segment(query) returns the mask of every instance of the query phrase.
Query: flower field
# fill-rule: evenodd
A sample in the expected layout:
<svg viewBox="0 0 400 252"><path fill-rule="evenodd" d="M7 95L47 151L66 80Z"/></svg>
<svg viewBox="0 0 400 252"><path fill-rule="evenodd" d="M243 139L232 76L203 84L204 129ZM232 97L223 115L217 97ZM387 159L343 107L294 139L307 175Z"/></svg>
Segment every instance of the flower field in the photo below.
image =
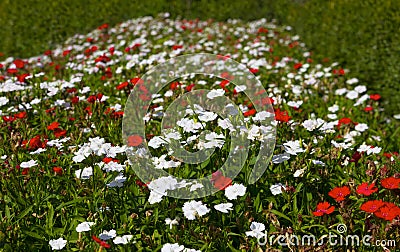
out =
<svg viewBox="0 0 400 252"><path fill-rule="evenodd" d="M211 21L170 19L167 13L156 17L144 17L124 22L114 27L104 23L87 35L75 35L58 47L28 59L9 58L0 64L0 251L345 251L352 248L356 251L398 251L400 247L400 206L399 115L389 118L381 107L381 95L367 91L367 84L346 76L350 71L327 59L322 62L313 61L313 55L289 27L279 26L264 19L246 23L235 19L220 23ZM175 79L154 95L145 75L158 65L183 55L200 53L214 54L219 62L237 62L247 67L264 91L251 90L245 85L234 83L234 72L227 72L212 76L193 74ZM185 153L199 152L209 154L201 163L184 163L170 147L180 143ZM195 178L206 179L213 194L195 198L168 197L180 189L200 195L204 185L190 181ZM134 159L135 155L154 165L155 169L169 174L154 179L136 171L144 164ZM251 176L266 142L270 148L261 174L254 183ZM237 106L224 106L225 117L207 107L208 102L227 98ZM369 237L368 242L357 245L340 242L340 238L348 236ZM192 93L204 95L205 105L178 100ZM173 120L167 130L161 129L164 115L181 113L182 117ZM126 118L142 115L143 129L129 126ZM231 158L243 160L239 174L230 174ZM314 235L317 242L294 243L293 236ZM125 105L139 100L151 105L129 110ZM251 91L261 98L255 102L245 95ZM337 244L333 244L327 239L327 235L335 235ZM262 111L256 110L261 104L269 108ZM136 99L131 99L130 92L137 94ZM184 106L183 110L174 109L176 105ZM268 127L261 124L270 118ZM188 179L179 182L174 176ZM219 170L227 162L226 170ZM245 139L237 144L236 138Z"/></svg>

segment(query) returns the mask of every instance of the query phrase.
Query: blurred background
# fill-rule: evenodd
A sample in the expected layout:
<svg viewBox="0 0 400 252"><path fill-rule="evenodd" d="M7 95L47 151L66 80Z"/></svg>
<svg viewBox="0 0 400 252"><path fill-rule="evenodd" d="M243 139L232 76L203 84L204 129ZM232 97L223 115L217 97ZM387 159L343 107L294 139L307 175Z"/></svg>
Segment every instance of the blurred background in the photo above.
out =
<svg viewBox="0 0 400 252"><path fill-rule="evenodd" d="M320 60L327 58L338 63L351 71L350 75L359 79L361 84L366 85L371 91L382 95L387 114L400 114L400 38L400 1L396 0L263 0L154 0L148 1L126 0L109 0L105 1L87 0L54 0L50 1L34 0L0 0L0 61L10 56L23 58L41 54L76 33L84 34L104 23L112 25L137 17L150 15L154 16L161 12L170 12L171 18L200 19L211 19L222 21L232 18L238 18L244 20L252 20L261 18L276 19L279 24L292 26L294 34L298 34L314 54L313 59Z"/></svg>

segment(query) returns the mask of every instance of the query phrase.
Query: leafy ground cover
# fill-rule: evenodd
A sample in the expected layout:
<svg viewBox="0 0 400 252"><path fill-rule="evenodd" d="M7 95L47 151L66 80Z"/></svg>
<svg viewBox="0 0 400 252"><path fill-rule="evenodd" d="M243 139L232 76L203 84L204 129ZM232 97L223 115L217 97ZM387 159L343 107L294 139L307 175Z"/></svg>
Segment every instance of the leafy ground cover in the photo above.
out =
<svg viewBox="0 0 400 252"><path fill-rule="evenodd" d="M334 245L324 242L314 245L284 246L275 239L263 245L257 240L265 233L290 239L290 235L313 235L319 239L331 232L339 237L348 234L361 236L370 235L372 244L379 240L399 240L400 213L399 202L400 172L398 158L398 115L389 119L380 105L381 94L368 92L366 84L348 76L349 70L329 61L317 62L298 36L292 34L289 27L280 27L263 19L247 23L232 19L224 23L195 20L171 20L166 13L156 18L144 17L124 22L114 27L104 24L86 35L75 35L55 49L29 59L9 58L1 62L0 99L1 111L0 248L5 251L43 251L61 249L69 251L136 251L261 251L265 250L336 251L348 249L350 245ZM146 114L146 139L133 136L125 142L121 138L125 103L133 87L147 88L141 77L152 67L170 58L185 54L201 52L217 54L222 60L229 58L246 65L261 82L267 91L276 123L276 146L269 166L259 181L249 185L246 171L254 164L253 158L265 133L256 123L269 115L267 111L256 111L253 104L243 95L243 89L231 83L227 76L183 78L173 82L154 99ZM216 172L226 156L232 130L228 121L223 121L216 115L197 108L201 116L191 116L177 122L178 128L169 138L180 139L190 151L216 147L213 158L198 167L186 166L164 150L165 137L160 137L160 116L178 96L204 88L210 89L214 97L223 95L235 101L249 126L235 130L246 132L251 139L249 157L241 173L235 178ZM221 190L213 195L194 200L187 200L163 197L160 188L176 189L180 186L170 177L141 182L132 168L133 164L125 155L126 149L148 143L154 157L153 163L172 174L211 175L213 186ZM397 250L399 245L392 243L385 246L368 246L361 244L357 249L365 251ZM215 132L202 140L196 130L207 129ZM345 233L337 227L345 225ZM189 187L196 191L196 184Z"/></svg>

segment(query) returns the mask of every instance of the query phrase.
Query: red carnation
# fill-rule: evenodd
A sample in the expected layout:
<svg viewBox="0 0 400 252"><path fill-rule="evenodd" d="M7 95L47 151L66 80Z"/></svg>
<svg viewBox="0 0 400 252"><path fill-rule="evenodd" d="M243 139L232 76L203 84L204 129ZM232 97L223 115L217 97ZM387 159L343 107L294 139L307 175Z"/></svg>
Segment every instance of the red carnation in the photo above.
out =
<svg viewBox="0 0 400 252"><path fill-rule="evenodd" d="M370 99L371 99L375 101L377 101L381 99L381 96L378 94L372 94L370 95Z"/></svg>
<svg viewBox="0 0 400 252"><path fill-rule="evenodd" d="M342 187L336 187L329 192L328 195L335 199L337 202L345 200L345 197L350 194L350 190L348 186L344 186Z"/></svg>
<svg viewBox="0 0 400 252"><path fill-rule="evenodd" d="M378 188L375 187L375 183L368 185L369 184L365 182L358 186L358 187L356 191L358 194L362 194L363 195L368 196L378 191Z"/></svg>
<svg viewBox="0 0 400 252"><path fill-rule="evenodd" d="M54 122L52 123L48 126L47 127L48 130L54 130L59 127L59 123L58 122Z"/></svg>
<svg viewBox="0 0 400 252"><path fill-rule="evenodd" d="M139 146L143 141L142 137L138 135L131 135L133 136L129 136L128 139L128 146Z"/></svg>
<svg viewBox="0 0 400 252"><path fill-rule="evenodd" d="M318 204L316 209L313 213L314 216L323 216L325 214L329 215L330 214L335 210L335 207L330 205L330 203L328 202L322 202Z"/></svg>
<svg viewBox="0 0 400 252"><path fill-rule="evenodd" d="M360 210L370 213L374 213L376 211L385 204L384 203L382 200L371 200L364 203L360 206Z"/></svg>
<svg viewBox="0 0 400 252"><path fill-rule="evenodd" d="M400 178L390 177L386 178L381 180L381 185L384 187L388 189L399 189L400 187Z"/></svg>

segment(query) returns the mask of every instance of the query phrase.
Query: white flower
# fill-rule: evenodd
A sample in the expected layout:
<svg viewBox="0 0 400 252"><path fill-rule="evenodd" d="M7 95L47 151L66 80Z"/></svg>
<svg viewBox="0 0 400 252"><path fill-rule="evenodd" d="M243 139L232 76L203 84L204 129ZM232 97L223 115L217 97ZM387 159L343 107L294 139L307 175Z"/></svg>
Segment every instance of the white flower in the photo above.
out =
<svg viewBox="0 0 400 252"><path fill-rule="evenodd" d="M336 120L337 119L337 115L335 114L328 114L327 117L332 120Z"/></svg>
<svg viewBox="0 0 400 252"><path fill-rule="evenodd" d="M225 106L226 109L228 114L234 116L238 114L239 112L237 108L233 104L229 104Z"/></svg>
<svg viewBox="0 0 400 252"><path fill-rule="evenodd" d="M230 200L237 199L238 196L244 196L246 191L246 187L244 185L240 184L234 184L232 185L231 185L226 188L225 189L225 196Z"/></svg>
<svg viewBox="0 0 400 252"><path fill-rule="evenodd" d="M76 170L75 173L76 177L82 179L89 179L93 174L93 168L91 167L85 167L87 168Z"/></svg>
<svg viewBox="0 0 400 252"><path fill-rule="evenodd" d="M312 163L316 165L318 165L325 166L325 163L319 160L312 160Z"/></svg>
<svg viewBox="0 0 400 252"><path fill-rule="evenodd" d="M400 114L397 114L392 117L395 119L396 119L400 120Z"/></svg>
<svg viewBox="0 0 400 252"><path fill-rule="evenodd" d="M288 141L288 142L283 144L284 148L286 152L292 155L297 155L297 153L301 153L305 151L302 147L301 147L299 139L295 141Z"/></svg>
<svg viewBox="0 0 400 252"><path fill-rule="evenodd" d="M47 150L43 148L39 148L35 151L33 151L28 154L32 154L31 155L39 154L46 151Z"/></svg>
<svg viewBox="0 0 400 252"><path fill-rule="evenodd" d="M362 85L359 85L355 87L354 90L360 94L366 92L367 91L366 86Z"/></svg>
<svg viewBox="0 0 400 252"><path fill-rule="evenodd" d="M201 115L199 115L198 119L204 122L207 122L215 120L218 116L216 113L205 111L207 112L201 112Z"/></svg>
<svg viewBox="0 0 400 252"><path fill-rule="evenodd" d="M113 241L115 245L116 244L128 244L129 242L133 237L133 235L123 235L122 237L120 236L116 236Z"/></svg>
<svg viewBox="0 0 400 252"><path fill-rule="evenodd" d="M51 245L52 250L60 250L62 249L66 246L67 240L62 239L64 238L60 238L56 240L50 240L49 243L50 247Z"/></svg>
<svg viewBox="0 0 400 252"><path fill-rule="evenodd" d="M215 205L214 208L219 211L224 213L228 213L228 210L233 210L232 208L233 204L231 203L220 203L222 204Z"/></svg>
<svg viewBox="0 0 400 252"><path fill-rule="evenodd" d="M275 114L266 111L262 111L260 112L259 112L252 118L255 122L259 121L263 121L267 118L275 116L273 115Z"/></svg>
<svg viewBox="0 0 400 252"><path fill-rule="evenodd" d="M357 91L351 90L353 91L349 91L346 95L346 98L353 100L357 98L358 98L359 93Z"/></svg>
<svg viewBox="0 0 400 252"><path fill-rule="evenodd" d="M357 78L353 78L346 81L346 83L350 85L357 83L358 83L358 79Z"/></svg>
<svg viewBox="0 0 400 252"><path fill-rule="evenodd" d="M182 127L185 132L187 132L196 133L198 129L199 129L203 128L202 124L198 122L194 122L194 120L192 119L184 118L180 120L177 123L178 126Z"/></svg>
<svg viewBox="0 0 400 252"><path fill-rule="evenodd" d="M203 185L199 183L194 183L196 184L191 185L190 190L191 192L204 187Z"/></svg>
<svg viewBox="0 0 400 252"><path fill-rule="evenodd" d="M330 107L328 107L328 111L332 112L333 113L337 112L339 110L339 106L338 105L334 105Z"/></svg>
<svg viewBox="0 0 400 252"><path fill-rule="evenodd" d="M112 229L109 231L103 230L103 231L99 236L100 239L103 240L108 240L116 237L116 230Z"/></svg>
<svg viewBox="0 0 400 252"><path fill-rule="evenodd" d="M183 207L182 209L184 213L184 216L189 220L194 220L196 217L196 215L200 216L200 217L206 214L211 210L205 206L201 201L197 201L191 200L193 201L185 202Z"/></svg>
<svg viewBox="0 0 400 252"><path fill-rule="evenodd" d="M292 175L297 178L298 177L302 177L306 169L304 168L302 169L296 170L294 174Z"/></svg>
<svg viewBox="0 0 400 252"><path fill-rule="evenodd" d="M176 218L172 220L170 218L166 218L165 221L166 225L170 225L169 226L171 230L173 225L177 225L179 224L178 220L179 222L179 217Z"/></svg>
<svg viewBox="0 0 400 252"><path fill-rule="evenodd" d="M115 179L108 184L106 185L109 187L119 187L119 188L123 186L123 184L126 180L126 178L121 172Z"/></svg>
<svg viewBox="0 0 400 252"><path fill-rule="evenodd" d="M368 156L370 154L379 154L381 152L382 148L380 147L372 147L374 148L370 148L367 152Z"/></svg>
<svg viewBox="0 0 400 252"><path fill-rule="evenodd" d="M355 126L355 130L360 131L358 132L363 132L367 130L369 128L367 124L361 123L360 123Z"/></svg>
<svg viewBox="0 0 400 252"><path fill-rule="evenodd" d="M76 228L76 230L78 233L83 232L89 231L92 229L90 228L93 224L94 226L94 222L83 222L79 224L78 225Z"/></svg>
<svg viewBox="0 0 400 252"><path fill-rule="evenodd" d="M107 163L103 163L102 168L105 172L110 172L114 171L121 172L125 169L125 165L123 165L113 161Z"/></svg>
<svg viewBox="0 0 400 252"><path fill-rule="evenodd" d="M246 236L249 236L259 238L263 237L264 235L263 231L265 230L265 225L262 223L256 222L252 222L250 226L251 231L246 231Z"/></svg>
<svg viewBox="0 0 400 252"><path fill-rule="evenodd" d="M166 154L165 154L159 157L154 157L153 156L152 161L155 166L155 169L161 169L168 168L177 167L181 165L181 162L177 161L176 162L172 160L167 161L165 158L166 158Z"/></svg>
<svg viewBox="0 0 400 252"><path fill-rule="evenodd" d="M231 122L228 118L224 118L226 119L221 120L223 119L218 119L218 126L219 126L224 129L228 129L232 131L236 131L235 130ZM254 121L254 118L253 119Z"/></svg>
<svg viewBox="0 0 400 252"><path fill-rule="evenodd" d="M0 106L2 106L8 103L9 101L10 100L6 97L0 97Z"/></svg>
<svg viewBox="0 0 400 252"><path fill-rule="evenodd" d="M153 147L151 148L157 149L162 145L166 143L166 141L159 136L157 136L153 137L148 143L148 146Z"/></svg>
<svg viewBox="0 0 400 252"><path fill-rule="evenodd" d="M31 160L27 162L22 162L20 165L21 168L30 168L37 165L38 164L37 161L33 160Z"/></svg>
<svg viewBox="0 0 400 252"><path fill-rule="evenodd" d="M279 183L278 184L272 185L271 184L270 190L273 195L277 195L282 193L282 187L285 191L286 187L283 184Z"/></svg>
<svg viewBox="0 0 400 252"><path fill-rule="evenodd" d="M362 144L362 146L361 144L357 150L359 152L365 152L370 149L370 146L366 145L367 144Z"/></svg>
<svg viewBox="0 0 400 252"><path fill-rule="evenodd" d="M342 95L347 92L347 89L345 88L340 88L342 89L338 89L335 91L335 95Z"/></svg>
<svg viewBox="0 0 400 252"><path fill-rule="evenodd" d="M184 250L184 246L182 245L177 244L179 243L170 244L172 243L167 243L166 245L165 243L161 249L161 252L179 252Z"/></svg>
<svg viewBox="0 0 400 252"><path fill-rule="evenodd" d="M207 95L207 98L212 99L216 98L217 97L223 96L225 93L226 92L222 89L215 89L210 91L209 91Z"/></svg>
<svg viewBox="0 0 400 252"><path fill-rule="evenodd" d="M281 163L290 159L290 154L286 153L281 154L275 155L272 157L272 161L274 164L278 164Z"/></svg>
<svg viewBox="0 0 400 252"><path fill-rule="evenodd" d="M234 89L237 93L242 92L247 89L247 86L245 85L238 85L240 86L236 86Z"/></svg>
<svg viewBox="0 0 400 252"><path fill-rule="evenodd" d="M303 103L303 101L290 101L286 104L289 106L295 108L299 108Z"/></svg>
<svg viewBox="0 0 400 252"><path fill-rule="evenodd" d="M309 131L313 131L322 127L325 123L326 122L322 119L318 118L319 119L311 119L305 120L301 125Z"/></svg>
<svg viewBox="0 0 400 252"><path fill-rule="evenodd" d="M165 194L166 193L162 194L155 191L150 191L150 195L148 199L148 202L151 204L157 203L161 202L162 198Z"/></svg>

